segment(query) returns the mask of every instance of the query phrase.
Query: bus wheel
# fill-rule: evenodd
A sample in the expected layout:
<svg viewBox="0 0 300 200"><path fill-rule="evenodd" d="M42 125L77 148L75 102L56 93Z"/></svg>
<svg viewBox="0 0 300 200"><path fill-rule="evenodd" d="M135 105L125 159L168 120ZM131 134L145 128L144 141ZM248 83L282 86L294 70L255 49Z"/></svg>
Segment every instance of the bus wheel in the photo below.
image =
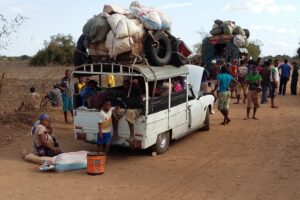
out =
<svg viewBox="0 0 300 200"><path fill-rule="evenodd" d="M157 140L155 145L154 143L153 150L155 152L157 152L157 154L162 154L166 152L167 150L168 152L170 140L170 133L168 132L162 132L164 133L160 133L157 137Z"/></svg>
<svg viewBox="0 0 300 200"><path fill-rule="evenodd" d="M210 125L209 112L209 108L207 108L206 117L204 122L205 126L203 128L204 131L209 131L210 129Z"/></svg>

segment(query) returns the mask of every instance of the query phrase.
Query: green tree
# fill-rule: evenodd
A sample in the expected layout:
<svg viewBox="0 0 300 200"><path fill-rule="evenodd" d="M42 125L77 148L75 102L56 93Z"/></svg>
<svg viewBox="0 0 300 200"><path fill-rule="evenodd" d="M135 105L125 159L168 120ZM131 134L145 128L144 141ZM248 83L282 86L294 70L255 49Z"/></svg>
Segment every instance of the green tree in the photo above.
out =
<svg viewBox="0 0 300 200"><path fill-rule="evenodd" d="M38 51L36 55L34 55L30 62L31 65L44 65L53 64L57 65L59 64L64 65L68 65L72 64L72 59L75 48L75 44L71 35L68 35L58 34L53 36L52 37L51 35L49 43L48 41L44 41L44 47L43 49Z"/></svg>
<svg viewBox="0 0 300 200"><path fill-rule="evenodd" d="M1 14L0 15L0 50L2 49L6 49L8 46L10 42L12 34L17 32L19 27L25 22L28 18L18 15L14 18L11 20L10 20L6 18Z"/></svg>
<svg viewBox="0 0 300 200"><path fill-rule="evenodd" d="M300 58L300 46L297 51L298 58Z"/></svg>
<svg viewBox="0 0 300 200"><path fill-rule="evenodd" d="M249 57L250 56L255 60L259 57L261 53L261 48L259 47L263 46L263 45L262 41L258 40L253 40L255 41L250 41L247 47L246 47L249 53Z"/></svg>

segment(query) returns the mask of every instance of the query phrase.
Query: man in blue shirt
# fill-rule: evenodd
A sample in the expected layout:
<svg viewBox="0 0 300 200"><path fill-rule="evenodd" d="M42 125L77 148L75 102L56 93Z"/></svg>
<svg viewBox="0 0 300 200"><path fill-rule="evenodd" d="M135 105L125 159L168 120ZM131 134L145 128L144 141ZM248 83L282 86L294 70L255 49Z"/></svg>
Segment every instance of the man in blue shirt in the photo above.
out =
<svg viewBox="0 0 300 200"><path fill-rule="evenodd" d="M290 66L287 59L284 59L284 64L281 64L278 69L281 71L280 76L279 94L280 95L285 95L286 91L286 87L287 83L289 80L291 67Z"/></svg>
<svg viewBox="0 0 300 200"><path fill-rule="evenodd" d="M89 98L97 93L98 88L97 85L98 84L97 81L93 80L90 80L87 84L82 90L80 93L81 99L82 97L83 104L84 106L89 107L90 107L89 102Z"/></svg>
<svg viewBox="0 0 300 200"><path fill-rule="evenodd" d="M221 73L217 75L217 82L213 91L211 92L214 93L218 88L218 108L224 117L224 121L220 123L223 125L229 124L231 120L228 115L229 115L229 106L231 94L229 88L231 81L236 81L234 82L238 83L227 71L227 70L226 66L222 66L221 71Z"/></svg>

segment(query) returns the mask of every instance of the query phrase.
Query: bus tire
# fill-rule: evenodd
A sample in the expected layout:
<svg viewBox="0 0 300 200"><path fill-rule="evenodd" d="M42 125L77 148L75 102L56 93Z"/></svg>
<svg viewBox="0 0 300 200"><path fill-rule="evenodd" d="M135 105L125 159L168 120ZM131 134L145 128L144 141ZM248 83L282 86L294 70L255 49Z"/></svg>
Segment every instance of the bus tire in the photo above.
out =
<svg viewBox="0 0 300 200"><path fill-rule="evenodd" d="M167 150L168 152L170 140L170 134L167 130L167 132L160 133L157 137L156 144L154 144L153 149L153 151L157 153L158 154L162 154L166 152Z"/></svg>
<svg viewBox="0 0 300 200"><path fill-rule="evenodd" d="M209 112L209 108L207 108L206 117L204 122L205 126L202 128L204 131L209 131L210 129L210 121Z"/></svg>

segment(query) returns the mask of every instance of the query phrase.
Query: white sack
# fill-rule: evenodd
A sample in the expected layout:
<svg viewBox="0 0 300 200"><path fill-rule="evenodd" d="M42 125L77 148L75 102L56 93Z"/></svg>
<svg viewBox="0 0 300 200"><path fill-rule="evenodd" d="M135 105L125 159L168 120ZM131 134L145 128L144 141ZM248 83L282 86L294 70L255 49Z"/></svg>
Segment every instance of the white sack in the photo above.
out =
<svg viewBox="0 0 300 200"><path fill-rule="evenodd" d="M46 161L44 165L46 166L48 165L49 166L54 165L56 173L57 172L61 172L73 170L84 169L87 167L87 154L90 152L86 151L79 151L77 152L72 152L59 154L58 156L53 157L51 161ZM42 170L43 169L43 165L39 168Z"/></svg>
<svg viewBox="0 0 300 200"><path fill-rule="evenodd" d="M137 36L141 38L143 38L145 33L145 29L143 23L138 19L132 19L131 21L135 23L138 29L137 35L136 33L135 36Z"/></svg>
<svg viewBox="0 0 300 200"><path fill-rule="evenodd" d="M247 42L244 36L239 34L240 35L234 35L233 40L234 45L238 46L240 48L246 46Z"/></svg>
<svg viewBox="0 0 300 200"><path fill-rule="evenodd" d="M139 32L139 28L137 26L134 22L123 15L119 14L114 14L107 18L108 22L109 23L112 30L117 38L132 36L138 33Z"/></svg>
<svg viewBox="0 0 300 200"><path fill-rule="evenodd" d="M133 15L140 19L144 24L145 28L152 30L167 30L171 29L171 20L169 16L163 12L159 10L153 8L141 7L137 7L131 6L130 9L131 10Z"/></svg>
<svg viewBox="0 0 300 200"><path fill-rule="evenodd" d="M140 19L144 24L145 28L149 29L150 30L161 30L162 24L161 18L160 17L158 13L154 11L149 11L149 12L141 16Z"/></svg>
<svg viewBox="0 0 300 200"><path fill-rule="evenodd" d="M131 37L117 38L116 37L113 32L112 30L107 34L106 39L106 43L105 43L107 48L109 52L109 54L111 58L118 55L119 54L131 51L131 46L133 45L133 41Z"/></svg>
<svg viewBox="0 0 300 200"><path fill-rule="evenodd" d="M167 30L171 28L171 21L170 17L166 14L162 12L159 11L158 13L161 20L161 30Z"/></svg>

